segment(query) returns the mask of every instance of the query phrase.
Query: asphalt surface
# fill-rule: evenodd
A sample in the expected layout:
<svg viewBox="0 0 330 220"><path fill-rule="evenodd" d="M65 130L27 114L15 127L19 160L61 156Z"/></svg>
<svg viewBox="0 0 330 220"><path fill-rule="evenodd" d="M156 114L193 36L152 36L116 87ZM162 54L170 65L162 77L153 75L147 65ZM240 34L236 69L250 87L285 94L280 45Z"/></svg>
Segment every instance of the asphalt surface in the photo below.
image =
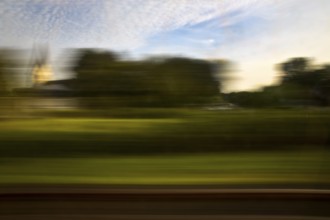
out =
<svg viewBox="0 0 330 220"><path fill-rule="evenodd" d="M14 216L1 216L1 219L6 220L15 220L19 219L36 220L93 220L327 220L330 218L316 217L292 216L256 216L250 215L252 216L230 215L198 215L200 216L192 215L138 215L134 216L130 215L24 215Z"/></svg>
<svg viewBox="0 0 330 220"><path fill-rule="evenodd" d="M70 219L74 220L101 219L139 220L143 219L180 220L190 219L194 220L205 219L229 219L233 220L254 219L287 220L330 219L330 190L294 189L184 189L149 189L91 188L72 188L68 187L52 188L0 188L0 220L15 219Z"/></svg>

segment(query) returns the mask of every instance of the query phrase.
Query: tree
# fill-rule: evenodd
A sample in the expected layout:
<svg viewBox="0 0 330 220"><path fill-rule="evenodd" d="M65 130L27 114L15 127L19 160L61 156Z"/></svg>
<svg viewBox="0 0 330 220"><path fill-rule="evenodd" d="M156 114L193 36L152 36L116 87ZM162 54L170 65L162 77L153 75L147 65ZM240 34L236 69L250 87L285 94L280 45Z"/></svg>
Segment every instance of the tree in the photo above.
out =
<svg viewBox="0 0 330 220"><path fill-rule="evenodd" d="M292 58L286 62L284 62L281 66L282 71L289 76L292 76L309 70L311 66L311 60L308 58L303 57L299 57L297 58Z"/></svg>
<svg viewBox="0 0 330 220"><path fill-rule="evenodd" d="M13 105L15 101L12 96L11 91L13 85L14 79L13 81L14 75L14 68L18 66L18 64L15 59L16 59L16 51L8 49L1 49L0 52L0 108L1 114L7 114L5 115L12 114L13 112Z"/></svg>
<svg viewBox="0 0 330 220"><path fill-rule="evenodd" d="M112 70L111 66L116 62L118 58L116 54L106 51L98 51L94 49L82 49L77 52L77 56L76 60L71 69L76 75L76 89L79 96L84 97L92 97L103 96L108 94L109 78L110 70Z"/></svg>
<svg viewBox="0 0 330 220"><path fill-rule="evenodd" d="M215 60L211 62L214 63L215 72L215 76L217 80L219 90L221 93L224 92L229 83L234 80L233 76L230 74L233 70L233 63L227 60L226 60L220 59L222 60Z"/></svg>
<svg viewBox="0 0 330 220"><path fill-rule="evenodd" d="M71 69L75 72L77 77L76 86L81 97L94 97L93 102L97 97L100 100L114 100L125 105L150 105L157 106L161 105L172 106L200 103L204 102L215 96L219 95L218 81L214 74L215 67L214 63L208 61L185 58L175 58L153 59L137 61L120 61L118 56L111 52L101 52L93 50L83 50L78 57Z"/></svg>
<svg viewBox="0 0 330 220"><path fill-rule="evenodd" d="M156 66L154 75L158 78L159 91L157 91L165 104L174 105L196 104L206 102L212 98L219 95L218 81L215 75L215 65L212 63L207 61L180 57L175 57L166 59Z"/></svg>
<svg viewBox="0 0 330 220"><path fill-rule="evenodd" d="M330 69L329 65L320 66L320 67L312 65L311 59L307 58L293 58L283 63L280 66L283 73L281 83L281 87L283 92L284 98L289 99L293 99L308 100L322 105L329 104L327 100L329 99L328 85L330 74Z"/></svg>
<svg viewBox="0 0 330 220"><path fill-rule="evenodd" d="M329 106L330 104L330 65L324 65L319 69L314 71L318 74L319 78L319 79L317 82L314 87L313 93L315 98L316 98L320 105L325 106Z"/></svg>
<svg viewBox="0 0 330 220"><path fill-rule="evenodd" d="M6 77L6 67L4 58L0 55L0 96L2 96L6 95L7 91L8 91Z"/></svg>
<svg viewBox="0 0 330 220"><path fill-rule="evenodd" d="M103 51L98 51L90 49L80 50L75 63L71 68L72 71L76 73L76 86L79 95L87 106L97 107L96 106L102 107L122 105L126 106L137 105L144 105L150 101L148 97L153 91L154 87L150 79L150 70L153 65L151 62L139 61L121 61L119 56L113 52Z"/></svg>

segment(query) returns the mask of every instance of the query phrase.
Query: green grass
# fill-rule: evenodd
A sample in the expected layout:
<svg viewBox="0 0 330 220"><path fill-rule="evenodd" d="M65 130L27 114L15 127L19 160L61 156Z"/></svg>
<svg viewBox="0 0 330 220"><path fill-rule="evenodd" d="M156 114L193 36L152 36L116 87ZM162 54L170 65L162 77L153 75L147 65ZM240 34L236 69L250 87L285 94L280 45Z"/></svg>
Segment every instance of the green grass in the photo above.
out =
<svg viewBox="0 0 330 220"><path fill-rule="evenodd" d="M166 109L131 110L131 112L122 113L117 109L115 113L108 112L115 117L101 118L98 114L88 117L64 117L56 118L48 117L36 119L14 120L2 120L0 124L0 183L4 184L9 183L108 184L167 184L171 185L190 184L272 184L303 183L310 184L319 183L330 184L330 147L330 116L327 111L319 109L299 110L261 110L209 111L181 109L177 111L173 108L168 113Z"/></svg>
<svg viewBox="0 0 330 220"><path fill-rule="evenodd" d="M197 184L276 184L299 183L315 184L319 183L330 184L330 165L327 159L330 155L329 151L294 151L289 152L260 152L204 154L198 155L191 154L183 155L151 156L124 156L72 158L4 158L0 160L0 184L24 183L63 184L116 184L141 185L159 184L164 185Z"/></svg>
<svg viewBox="0 0 330 220"><path fill-rule="evenodd" d="M102 118L98 117L52 118L17 120L3 120L0 124L0 157L41 157L48 156L55 157L121 155L139 155L185 153L203 153L233 151L264 151L304 149L316 150L321 149L330 149L330 116L327 111L318 109L300 110L257 110L209 111L180 109L173 117L148 118ZM134 115L145 112L141 109L132 111ZM157 109L153 113L153 117L160 111L162 115L166 109L161 110ZM154 110L147 109L145 113L150 113Z"/></svg>
<svg viewBox="0 0 330 220"><path fill-rule="evenodd" d="M95 118L47 118L43 119L31 119L25 120L5 121L0 124L0 139L21 138L27 140L46 140L58 138L65 140L93 137L94 136L98 138L101 136L124 134L128 136L130 135L155 132L155 128L159 129L163 129L168 125L180 123L180 119L117 119Z"/></svg>

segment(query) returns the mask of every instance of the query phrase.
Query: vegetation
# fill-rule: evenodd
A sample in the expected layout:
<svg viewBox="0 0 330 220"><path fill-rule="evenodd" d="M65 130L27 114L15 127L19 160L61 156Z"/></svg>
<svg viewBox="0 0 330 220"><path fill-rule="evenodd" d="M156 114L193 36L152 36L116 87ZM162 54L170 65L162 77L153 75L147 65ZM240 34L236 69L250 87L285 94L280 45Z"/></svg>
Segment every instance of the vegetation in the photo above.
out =
<svg viewBox="0 0 330 220"><path fill-rule="evenodd" d="M312 109L310 110L291 111L285 110L241 110L218 112L195 110L177 112L172 118L168 116L156 119L155 114L150 118L134 118L138 111L132 112L131 118L108 118L58 118L32 119L13 121L3 121L0 126L0 157L26 156L37 156L60 157L65 156L130 155L193 153L199 153L233 151L263 151L305 149L329 149L330 117L327 110Z"/></svg>
<svg viewBox="0 0 330 220"><path fill-rule="evenodd" d="M3 49L0 49L0 118L4 116L10 115L12 110L13 110L13 102L14 104L12 97L11 88L14 84L14 73L13 68L17 67L17 63L15 59L12 57L15 57L15 51L11 51Z"/></svg>
<svg viewBox="0 0 330 220"><path fill-rule="evenodd" d="M114 53L91 50L81 50L78 58L71 68L77 75L76 88L86 107L92 108L121 107L167 107L221 103L220 92L230 77L228 73L230 68L229 62L224 60L210 61L179 57L171 57L155 58L138 61L127 61L120 60L120 56ZM258 91L240 91L222 95L226 101L242 107L262 108L271 107L314 106L328 106L330 98L330 70L329 65L315 65L310 58L298 57L279 64L277 67L281 73L279 83L275 85L265 87Z"/></svg>
<svg viewBox="0 0 330 220"><path fill-rule="evenodd" d="M222 95L224 99L246 109L238 108L227 111L209 111L210 103L221 104L222 100L219 93L224 83L227 61L214 62L180 57L170 58L156 58L140 61L124 61L115 53L90 50L83 50L71 69L77 74L75 79L69 82L82 104L81 108L64 111L32 111L26 114L27 119L2 118L0 126L0 183L99 183L122 184L220 184L309 183L329 183L330 164L325 158L330 155L330 116L327 108L291 109L281 109L288 101L301 103L306 99L310 106L320 105L329 106L329 66L314 66L307 58L296 58L279 65L283 74L280 84L264 88L257 92L240 92ZM0 95L4 97L8 95L5 61L0 58Z"/></svg>
<svg viewBox="0 0 330 220"><path fill-rule="evenodd" d="M26 183L61 184L103 184L148 185L152 184L171 185L196 185L213 184L231 186L235 185L254 184L266 186L268 184L274 185L278 184L282 185L299 184L314 186L321 184L329 184L329 177L330 165L326 158L330 156L330 151L292 151L290 152L283 152L259 153L255 152L210 154L203 154L199 155L191 154L186 155L154 156L93 157L53 158L11 158L1 159L0 174L0 184Z"/></svg>
<svg viewBox="0 0 330 220"><path fill-rule="evenodd" d="M222 67L226 62L212 62L182 57L154 58L146 60L136 61L123 61L115 53L90 50L82 50L77 60L73 65L72 69L77 75L76 86L78 93L86 107L99 108L104 108L118 106L163 106L179 106L209 102L215 97L219 97L219 84L217 80L217 74L226 70ZM218 73L214 72L217 66Z"/></svg>
<svg viewBox="0 0 330 220"><path fill-rule="evenodd" d="M236 92L225 95L227 101L246 107L276 107L313 106L330 106L330 66L326 64L322 65L314 65L311 59L299 57L297 58L292 58L285 62L278 65L278 69L281 71L280 84L267 87L265 87L261 90L256 92Z"/></svg>

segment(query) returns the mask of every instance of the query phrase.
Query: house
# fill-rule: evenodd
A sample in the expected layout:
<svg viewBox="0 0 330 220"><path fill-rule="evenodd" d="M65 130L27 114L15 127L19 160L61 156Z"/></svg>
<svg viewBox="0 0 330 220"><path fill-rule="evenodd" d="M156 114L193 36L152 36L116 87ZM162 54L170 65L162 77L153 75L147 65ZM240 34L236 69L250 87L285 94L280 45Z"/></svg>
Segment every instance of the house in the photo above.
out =
<svg viewBox="0 0 330 220"><path fill-rule="evenodd" d="M52 80L54 76L51 65L49 63L47 57L47 53L46 49L41 51L36 51L34 55L35 59L31 63L31 71L29 71L30 77L32 81L31 87L25 88L17 88L13 90L15 97L18 99L21 106L26 109L74 109L78 107L78 101L74 93L74 83L75 79ZM41 56L36 57L37 53Z"/></svg>

